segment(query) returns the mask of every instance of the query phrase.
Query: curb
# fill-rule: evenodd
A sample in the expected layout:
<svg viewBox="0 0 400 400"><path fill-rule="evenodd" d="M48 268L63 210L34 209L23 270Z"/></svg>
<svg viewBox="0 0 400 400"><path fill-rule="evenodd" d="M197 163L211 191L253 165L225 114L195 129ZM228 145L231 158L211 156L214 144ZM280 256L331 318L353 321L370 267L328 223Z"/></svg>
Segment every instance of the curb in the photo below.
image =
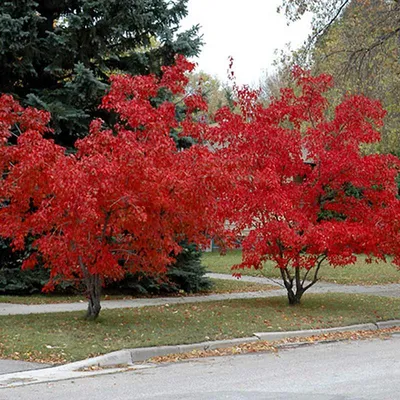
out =
<svg viewBox="0 0 400 400"><path fill-rule="evenodd" d="M400 326L400 321L387 321L393 324L390 326L378 327L378 325L373 323L361 324L353 325L344 327L326 328L324 329L310 330L279 332L255 333L254 334L257 338L262 341L274 341L288 338L297 337L304 337L324 334L329 333L342 332L351 331L374 330L382 329L396 326Z"/></svg>
<svg viewBox="0 0 400 400"><path fill-rule="evenodd" d="M227 348L246 343L251 343L261 341L274 341L288 338L299 337L305 337L337 332L377 330L391 328L400 326L400 320L383 321L383 322L360 324L342 327L327 328L323 329L279 332L268 332L254 333L252 337L239 338L235 339L203 342L194 344L171 346L150 347L127 350L122 350L123 354L123 360L128 360L129 354L131 359L130 363L142 362L150 359L154 357L163 356L170 354L178 354L196 351L201 351L212 350L220 348ZM116 352L83 361L90 362L90 365L105 366L116 365L111 362L119 352Z"/></svg>
<svg viewBox="0 0 400 400"><path fill-rule="evenodd" d="M48 382L73 379L98 375L109 374L123 371L144 369L154 367L154 364L136 364L143 362L152 358L172 354L180 354L195 351L202 351L233 347L237 345L262 341L274 341L288 338L299 337L306 337L335 332L378 330L397 327L400 327L400 320L391 320L374 323L361 324L341 327L311 330L279 332L264 332L254 333L252 337L239 338L235 339L203 342L192 344L150 347L131 349L125 349L113 352L100 356L55 367L39 369L0 375L0 388L20 386Z"/></svg>
<svg viewBox="0 0 400 400"><path fill-rule="evenodd" d="M391 320L389 321L385 321L377 322L376 324L379 330L380 329L391 328L400 326L400 320Z"/></svg>

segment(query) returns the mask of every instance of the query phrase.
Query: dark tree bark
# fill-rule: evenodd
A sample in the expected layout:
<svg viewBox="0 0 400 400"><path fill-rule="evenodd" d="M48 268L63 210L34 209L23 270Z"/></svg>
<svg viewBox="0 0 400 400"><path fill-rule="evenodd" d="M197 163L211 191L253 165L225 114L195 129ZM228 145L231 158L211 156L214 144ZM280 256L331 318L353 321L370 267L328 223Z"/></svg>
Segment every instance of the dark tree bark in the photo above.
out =
<svg viewBox="0 0 400 400"><path fill-rule="evenodd" d="M298 290L294 291L291 289L289 289L287 294L288 296L289 305L296 305L301 303L301 298L304 292L305 291L300 290L299 292Z"/></svg>
<svg viewBox="0 0 400 400"><path fill-rule="evenodd" d="M291 274L288 268L281 268L280 270L282 279L287 292L288 299L289 305L296 305L301 303L301 299L304 293L310 288L319 280L318 275L322 262L326 259L326 255L321 255L315 267L313 277L311 281L306 281L311 269L306 271L303 277L301 277L301 272L299 267L294 267L294 275Z"/></svg>
<svg viewBox="0 0 400 400"><path fill-rule="evenodd" d="M83 273L84 277L84 282L86 286L86 296L88 300L88 307L85 319L90 320L95 320L99 315L101 308L100 299L101 301L102 277L98 274L91 274L83 261L82 257L79 257L79 264Z"/></svg>
<svg viewBox="0 0 400 400"><path fill-rule="evenodd" d="M101 308L101 304L100 304L102 284L100 276L97 274L93 275L88 275L86 279L85 278L86 283L88 303L87 313L85 318L88 320L95 320L99 315Z"/></svg>

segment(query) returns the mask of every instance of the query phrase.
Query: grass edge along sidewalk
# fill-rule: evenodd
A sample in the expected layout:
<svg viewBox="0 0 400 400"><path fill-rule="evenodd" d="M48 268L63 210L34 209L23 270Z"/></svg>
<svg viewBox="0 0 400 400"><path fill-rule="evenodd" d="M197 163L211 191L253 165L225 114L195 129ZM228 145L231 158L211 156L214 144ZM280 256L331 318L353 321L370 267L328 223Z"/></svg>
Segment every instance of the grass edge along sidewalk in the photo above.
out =
<svg viewBox="0 0 400 400"><path fill-rule="evenodd" d="M359 255L355 264L349 265L342 267L333 267L325 263L321 269L319 275L320 282L328 282L346 285L371 285L396 283L400 283L400 272L397 267L389 262L377 262L367 263L364 255ZM221 255L217 252L206 252L202 254L202 264L206 267L208 272L227 274L232 274L231 266L241 263L242 258L242 254L241 250L229 250L225 255ZM264 262L263 269L259 270L252 269L241 269L237 271L244 275L263 277L276 279L280 281L280 272L272 261Z"/></svg>
<svg viewBox="0 0 400 400"><path fill-rule="evenodd" d="M276 297L232 300L202 303L172 304L166 303L158 306L112 310L104 310L98 321L93 322L83 321L81 312L6 316L0 317L0 358L56 363L64 363L108 353L125 348L134 348L188 344L205 341L223 340L250 336L255 332L292 331L327 328L396 319L400 319L400 299L367 295L329 293L327 294L310 294L304 298L303 304L293 307L287 306L287 300L284 296Z"/></svg>

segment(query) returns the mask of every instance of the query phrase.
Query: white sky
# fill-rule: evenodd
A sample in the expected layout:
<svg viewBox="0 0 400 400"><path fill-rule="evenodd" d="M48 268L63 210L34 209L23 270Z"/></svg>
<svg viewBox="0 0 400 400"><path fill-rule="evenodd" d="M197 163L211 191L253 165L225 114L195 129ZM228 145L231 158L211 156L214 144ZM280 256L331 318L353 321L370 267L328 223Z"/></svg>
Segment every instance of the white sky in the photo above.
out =
<svg viewBox="0 0 400 400"><path fill-rule="evenodd" d="M311 16L304 17L299 21L288 26L284 16L275 12L280 0L189 0L188 7L189 15L182 23L182 28L186 29L193 25L200 24L204 42L200 58L193 60L198 63L198 69L213 75L217 75L221 81L227 81L228 56L234 56L234 69L238 83L247 84L257 83L265 70L271 71L273 62L276 57L273 51L283 49L290 41L292 50L299 47L307 37L310 31Z"/></svg>

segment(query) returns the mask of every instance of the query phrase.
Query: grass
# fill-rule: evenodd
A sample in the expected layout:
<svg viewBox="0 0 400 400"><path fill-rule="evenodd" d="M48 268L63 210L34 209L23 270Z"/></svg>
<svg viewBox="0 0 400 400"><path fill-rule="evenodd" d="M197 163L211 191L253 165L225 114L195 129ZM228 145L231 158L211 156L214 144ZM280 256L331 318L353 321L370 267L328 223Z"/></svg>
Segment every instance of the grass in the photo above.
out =
<svg viewBox="0 0 400 400"><path fill-rule="evenodd" d="M334 268L329 265L323 265L319 274L321 281L343 284L352 284L369 285L395 283L400 283L400 273L394 265L390 263L383 263L383 262L368 264L365 261L365 256L361 255L355 264L342 267L338 267ZM230 267L241 262L241 250L231 250L223 257L218 252L208 253L203 253L202 262L207 268L209 272L232 274ZM280 279L280 272L271 261L265 263L262 270L247 269L238 271L244 275L261 276Z"/></svg>
<svg viewBox="0 0 400 400"><path fill-rule="evenodd" d="M253 292L269 290L275 290L280 288L275 286L257 283L240 281L236 280L230 280L212 279L213 283L213 289L209 293L226 293L249 292Z"/></svg>
<svg viewBox="0 0 400 400"><path fill-rule="evenodd" d="M83 313L66 313L4 316L0 317L0 357L35 361L60 362L74 361L124 348L130 348L189 343L212 340L251 336L255 332L322 328L400 318L400 299L386 298L362 295L335 294L313 295L305 295L304 304L294 307L288 307L286 297L224 301L194 304L168 305L136 309L104 310L96 322L83 321Z"/></svg>
<svg viewBox="0 0 400 400"><path fill-rule="evenodd" d="M23 305L34 304L46 304L69 303L78 302L87 300L83 296L75 295L65 295L43 294L33 294L31 295L22 296L12 295L0 295L0 303L25 304Z"/></svg>
<svg viewBox="0 0 400 400"><path fill-rule="evenodd" d="M0 296L0 303L27 304L50 304L61 303L86 302L86 298L82 295L65 295L43 294L34 294L29 296ZM233 281L212 279L213 284L213 288L209 291L193 294L196 295L205 295L215 293L219 294L222 293L252 292L278 289L272 285L268 285L257 283L252 283L240 281ZM140 296L116 295L104 295L102 301L107 300L130 299L137 298ZM181 292L180 296L184 296L185 294Z"/></svg>

